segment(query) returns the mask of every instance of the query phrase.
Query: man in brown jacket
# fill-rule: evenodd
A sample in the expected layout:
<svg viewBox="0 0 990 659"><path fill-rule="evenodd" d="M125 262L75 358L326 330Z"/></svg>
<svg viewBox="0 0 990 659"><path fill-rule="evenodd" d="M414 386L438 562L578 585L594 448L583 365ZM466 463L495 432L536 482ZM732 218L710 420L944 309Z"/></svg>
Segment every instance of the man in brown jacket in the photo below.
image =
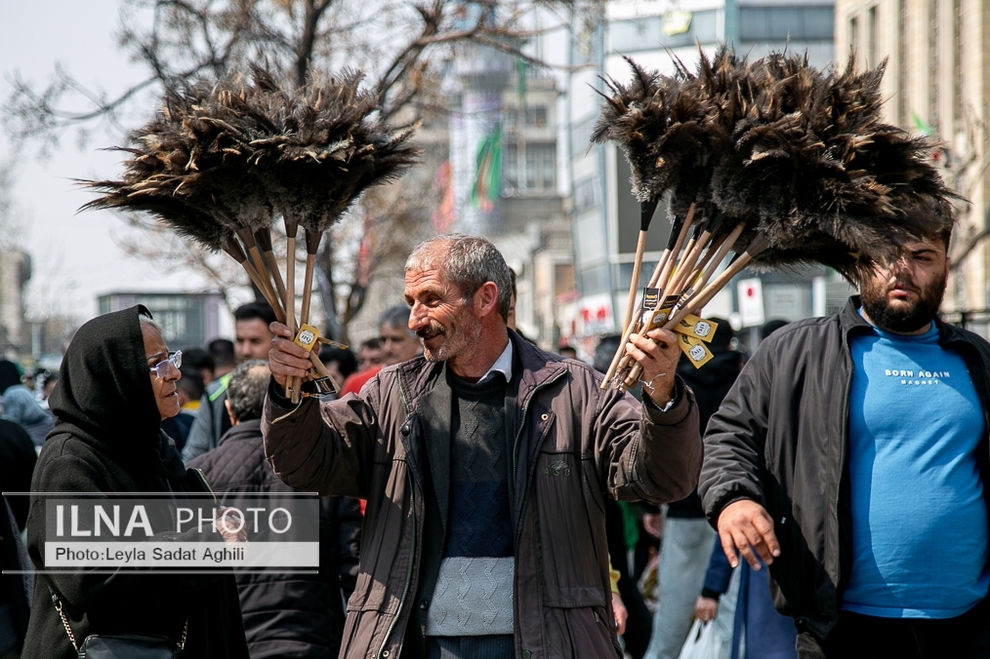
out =
<svg viewBox="0 0 990 659"><path fill-rule="evenodd" d="M299 489L368 499L357 586L349 602L342 654L346 657L467 659L593 657L621 657L611 613L603 497L662 503L687 496L696 484L702 452L694 397L674 375L679 352L674 335L660 330L630 340L629 352L642 366L648 395L642 404L625 394L599 388L601 375L586 365L538 350L506 327L511 290L509 270L499 252L483 237L440 236L417 246L406 263L405 294L411 309L409 325L423 341L424 355L382 370L358 395L323 404L307 398L296 408L279 394L287 376L302 376L309 363L284 326L275 323L270 365L273 376L263 422L268 459L280 479Z"/></svg>

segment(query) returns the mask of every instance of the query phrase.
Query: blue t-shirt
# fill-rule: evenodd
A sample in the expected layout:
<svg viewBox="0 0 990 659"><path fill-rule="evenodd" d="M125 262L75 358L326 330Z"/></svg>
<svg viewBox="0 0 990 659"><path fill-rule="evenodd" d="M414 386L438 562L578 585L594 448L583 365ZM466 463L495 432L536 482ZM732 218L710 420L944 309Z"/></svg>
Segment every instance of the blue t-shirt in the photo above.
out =
<svg viewBox="0 0 990 659"><path fill-rule="evenodd" d="M849 452L847 460L851 491L853 559L850 579L841 608L876 617L945 619L963 614L986 596L990 585L988 516L976 452L986 432L981 403L962 357L939 346L935 324L925 335L903 336L878 330L850 339L854 371L849 400Z"/></svg>

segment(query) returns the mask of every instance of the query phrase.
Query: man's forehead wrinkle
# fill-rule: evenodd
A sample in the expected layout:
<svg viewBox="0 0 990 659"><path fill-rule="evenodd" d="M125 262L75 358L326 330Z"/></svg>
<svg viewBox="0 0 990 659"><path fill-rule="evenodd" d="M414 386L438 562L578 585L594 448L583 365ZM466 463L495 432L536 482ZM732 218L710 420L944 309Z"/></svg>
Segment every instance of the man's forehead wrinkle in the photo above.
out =
<svg viewBox="0 0 990 659"><path fill-rule="evenodd" d="M428 276L431 273L422 273L424 277L410 277L405 290L405 296L407 301L413 300L413 292L420 297L433 294L441 297L448 294L457 293L456 288L451 282Z"/></svg>

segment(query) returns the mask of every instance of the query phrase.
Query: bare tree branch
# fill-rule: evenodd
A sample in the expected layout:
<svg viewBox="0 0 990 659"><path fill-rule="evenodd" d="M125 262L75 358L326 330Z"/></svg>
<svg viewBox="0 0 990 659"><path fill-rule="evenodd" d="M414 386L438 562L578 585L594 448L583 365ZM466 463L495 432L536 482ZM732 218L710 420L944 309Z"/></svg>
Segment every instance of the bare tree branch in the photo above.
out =
<svg viewBox="0 0 990 659"><path fill-rule="evenodd" d="M368 84L378 93L384 121L406 124L445 120L451 110L441 81L452 60L472 47L489 48L540 66L547 64L524 52L524 43L539 32L525 28L523 18L535 6L552 8L586 21L598 16L604 0L521 2L445 0L122 0L122 25L118 38L119 47L146 71L141 80L113 96L83 83L59 65L51 81L40 89L12 73L13 91L0 107L5 130L17 144L37 143L43 151L57 144L59 136L72 129L79 135L98 122L109 122L121 136L125 132L117 117L146 99L197 80L213 81L232 72L247 71L249 63L262 60L296 86L304 84L310 75L357 64L368 74ZM373 235L370 269L359 272L354 252L363 232L360 216L345 218L340 230L349 233L347 241L323 241L332 245L321 259L327 291L321 291L328 314L339 316L344 337L349 323L363 306L368 283L390 258L400 258L410 238L429 219L433 199L422 193L422 180L415 190L396 184L375 191L360 202L364 215L374 218L369 230ZM137 257L156 261L163 267L189 269L216 283L219 290L244 281L244 276L225 259L176 242L173 250L148 250L139 239L123 239L122 246ZM158 245L162 229L149 219L128 217L125 221L155 235ZM147 28L127 12L151 12L151 26ZM144 112L150 115L158 106L150 103Z"/></svg>

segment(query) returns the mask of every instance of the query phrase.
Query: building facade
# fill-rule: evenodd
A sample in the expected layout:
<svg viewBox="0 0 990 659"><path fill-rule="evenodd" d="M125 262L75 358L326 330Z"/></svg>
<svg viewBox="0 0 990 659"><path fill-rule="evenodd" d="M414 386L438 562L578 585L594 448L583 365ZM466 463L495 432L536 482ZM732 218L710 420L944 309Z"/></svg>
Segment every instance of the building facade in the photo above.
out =
<svg viewBox="0 0 990 659"><path fill-rule="evenodd" d="M990 252L986 238L990 226L988 190L990 179L990 136L987 129L987 105L990 100L990 8L984 0L836 0L836 52L854 52L861 66L877 66L886 60L886 72L883 82L886 120L913 132L929 133L946 145L934 154L942 164L945 180L970 202L958 204L958 224L950 251L953 262L944 308L963 313L984 312L990 308Z"/></svg>
<svg viewBox="0 0 990 659"><path fill-rule="evenodd" d="M25 287L31 276L31 259L27 253L16 249L0 249L0 358L16 359L30 354L30 327L25 318Z"/></svg>

